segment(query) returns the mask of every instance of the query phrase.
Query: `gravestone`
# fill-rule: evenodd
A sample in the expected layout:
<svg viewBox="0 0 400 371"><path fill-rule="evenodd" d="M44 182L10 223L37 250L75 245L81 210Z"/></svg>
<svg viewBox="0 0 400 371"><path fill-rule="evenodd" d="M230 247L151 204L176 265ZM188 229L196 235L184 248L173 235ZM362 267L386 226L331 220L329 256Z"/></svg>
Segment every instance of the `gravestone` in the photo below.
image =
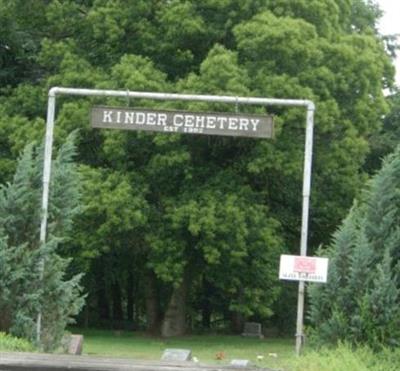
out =
<svg viewBox="0 0 400 371"><path fill-rule="evenodd" d="M244 330L242 334L242 336L251 337L257 337L260 339L264 338L264 336L262 333L262 327L260 323L252 322L245 322L244 326Z"/></svg>
<svg viewBox="0 0 400 371"><path fill-rule="evenodd" d="M191 350L185 349L179 349L173 348L171 349L165 349L161 358L162 361L180 361L178 362L185 361L191 361L192 359L192 354Z"/></svg>
<svg viewBox="0 0 400 371"><path fill-rule="evenodd" d="M70 335L70 339L68 347L68 354L76 355L80 355L82 354L83 346L83 335Z"/></svg>
<svg viewBox="0 0 400 371"><path fill-rule="evenodd" d="M245 368L250 366L251 365L249 360L241 359L233 359L230 363L231 366L241 368Z"/></svg>

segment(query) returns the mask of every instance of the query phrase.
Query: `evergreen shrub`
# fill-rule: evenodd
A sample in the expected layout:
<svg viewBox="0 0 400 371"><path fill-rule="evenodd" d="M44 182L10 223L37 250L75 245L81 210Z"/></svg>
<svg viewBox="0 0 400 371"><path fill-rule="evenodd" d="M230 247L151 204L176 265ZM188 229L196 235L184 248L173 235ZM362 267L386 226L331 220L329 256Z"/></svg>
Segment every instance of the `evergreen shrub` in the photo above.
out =
<svg viewBox="0 0 400 371"><path fill-rule="evenodd" d="M75 133L72 133L66 140L59 150L53 164L50 194L47 239L45 244L39 243L39 230L41 215L41 205L43 148L28 144L19 160L13 181L0 187L0 330L28 340L32 342L36 341L36 332L38 313L42 314L40 341L39 347L47 352L57 348L67 325L73 322L74 316L78 314L84 302L80 283L81 275L66 276L69 260L60 255L60 247L68 242L68 235L71 231L73 217L80 211L80 190L78 169L73 161L75 153Z"/></svg>
<svg viewBox="0 0 400 371"><path fill-rule="evenodd" d="M355 203L351 211L333 237L331 245L320 253L330 258L329 266L328 283L321 285L311 285L309 290L310 302L309 319L311 323L310 336L318 345L342 341L347 341L353 344L366 344L376 350L384 346L394 347L400 345L400 198L400 146L394 153L386 158L380 171L370 180L359 201Z"/></svg>

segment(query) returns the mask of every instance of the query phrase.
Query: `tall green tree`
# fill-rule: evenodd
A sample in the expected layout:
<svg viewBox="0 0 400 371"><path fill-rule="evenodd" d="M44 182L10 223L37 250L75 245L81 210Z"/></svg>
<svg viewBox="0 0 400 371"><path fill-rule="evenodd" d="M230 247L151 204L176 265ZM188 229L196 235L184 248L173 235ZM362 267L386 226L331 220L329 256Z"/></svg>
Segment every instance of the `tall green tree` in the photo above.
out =
<svg viewBox="0 0 400 371"><path fill-rule="evenodd" d="M59 344L67 324L72 323L74 315L78 314L83 304L82 288L79 283L81 276L77 275L69 278L66 275L70 259L62 258L59 254L59 245L67 242L67 238L71 230L73 216L79 211L80 191L76 166L72 161L75 151L74 134L69 136L59 151L53 165L52 189L48 228L49 238L45 244L39 243L39 230L41 210L41 181L43 158L43 147L27 146L19 159L13 181L1 187L0 200L0 232L1 238L0 261L0 293L1 329L21 337L36 341L36 321L38 313L42 312L41 345L45 350L55 349ZM38 267L44 265L43 271Z"/></svg>
<svg viewBox="0 0 400 371"><path fill-rule="evenodd" d="M399 344L400 338L399 326L400 320L400 312L399 308L400 292L399 269L400 265L399 242L400 236L398 224L399 214L400 147L394 153L386 158L380 171L373 177L363 195L360 203L356 205L337 232L330 248L326 253L330 258L328 281L326 285L312 287L310 291L311 307L309 315L313 328L313 334L319 341L334 342L346 340L355 343L366 343L376 349L383 345L394 346Z"/></svg>

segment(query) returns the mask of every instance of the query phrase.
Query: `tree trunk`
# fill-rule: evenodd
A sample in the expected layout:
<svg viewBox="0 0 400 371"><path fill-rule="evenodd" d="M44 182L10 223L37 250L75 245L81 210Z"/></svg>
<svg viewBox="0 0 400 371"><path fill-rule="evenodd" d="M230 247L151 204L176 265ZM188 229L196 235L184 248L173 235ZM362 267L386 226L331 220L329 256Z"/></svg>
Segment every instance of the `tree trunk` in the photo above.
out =
<svg viewBox="0 0 400 371"><path fill-rule="evenodd" d="M180 336L185 334L187 330L186 319L186 303L188 287L188 280L185 274L182 283L177 287L173 290L163 321L161 331L161 336L166 337Z"/></svg>
<svg viewBox="0 0 400 371"><path fill-rule="evenodd" d="M202 327L205 329L210 329L211 325L211 316L212 312L210 304L208 301L204 301L202 307Z"/></svg>
<svg viewBox="0 0 400 371"><path fill-rule="evenodd" d="M231 315L231 329L234 334L240 334L243 332L244 320L244 315L238 312L232 312Z"/></svg>
<svg viewBox="0 0 400 371"><path fill-rule="evenodd" d="M120 286L118 282L115 282L112 286L113 309L113 319L116 323L117 327L120 327L123 318L122 297L121 290Z"/></svg>
<svg viewBox="0 0 400 371"><path fill-rule="evenodd" d="M134 312L133 310L134 306L134 278L132 272L130 272L128 276L127 285L127 308L126 306L127 319L128 321L133 322Z"/></svg>
<svg viewBox="0 0 400 371"><path fill-rule="evenodd" d="M110 319L110 315L109 304L104 283L102 282L97 294L98 298L98 305L100 317L101 320L108 320Z"/></svg>
<svg viewBox="0 0 400 371"><path fill-rule="evenodd" d="M203 297L201 305L202 321L202 327L205 329L210 329L211 325L211 320L212 308L210 300L211 295L212 291L212 287L210 283L206 280L203 277Z"/></svg>
<svg viewBox="0 0 400 371"><path fill-rule="evenodd" d="M89 328L89 324L90 322L89 317L90 319L90 313L89 306L90 298L88 297L86 304L84 308L84 323L83 325L85 329Z"/></svg>
<svg viewBox="0 0 400 371"><path fill-rule="evenodd" d="M6 308L1 308L0 315L0 332L8 332L11 326L11 312Z"/></svg>
<svg viewBox="0 0 400 371"><path fill-rule="evenodd" d="M160 318L159 299L158 294L156 277L153 271L149 271L146 275L146 288L145 292L146 306L147 328L147 331L152 334L158 334L160 329Z"/></svg>

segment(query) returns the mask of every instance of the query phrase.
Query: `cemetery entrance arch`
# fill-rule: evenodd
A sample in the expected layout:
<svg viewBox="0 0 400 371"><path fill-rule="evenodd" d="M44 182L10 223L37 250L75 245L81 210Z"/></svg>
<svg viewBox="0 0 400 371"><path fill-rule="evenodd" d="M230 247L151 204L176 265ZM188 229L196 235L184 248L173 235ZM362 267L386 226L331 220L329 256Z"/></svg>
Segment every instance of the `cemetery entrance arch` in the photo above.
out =
<svg viewBox="0 0 400 371"><path fill-rule="evenodd" d="M302 216L300 246L300 255L307 256L308 218L309 220L309 203L311 183L312 150L313 144L313 127L315 106L313 102L309 100L265 98L255 97L246 97L180 94L126 91L87 89L74 88L54 87L49 90L48 99L44 156L43 183L41 223L40 232L40 242L45 244L46 240L49 194L53 140L53 134L55 119L55 115L56 99L57 95L88 96L95 96L148 99L155 100L165 100L198 101L202 102L268 106L275 106L304 107L307 113L306 118L306 128L304 158L303 174L302 207ZM304 291L305 285L304 281L299 281L296 334L296 353L299 354L301 349L303 336L304 296ZM42 315L39 311L37 321L37 340L40 341L41 333L41 321ZM44 270L44 261L40 267L42 273Z"/></svg>

